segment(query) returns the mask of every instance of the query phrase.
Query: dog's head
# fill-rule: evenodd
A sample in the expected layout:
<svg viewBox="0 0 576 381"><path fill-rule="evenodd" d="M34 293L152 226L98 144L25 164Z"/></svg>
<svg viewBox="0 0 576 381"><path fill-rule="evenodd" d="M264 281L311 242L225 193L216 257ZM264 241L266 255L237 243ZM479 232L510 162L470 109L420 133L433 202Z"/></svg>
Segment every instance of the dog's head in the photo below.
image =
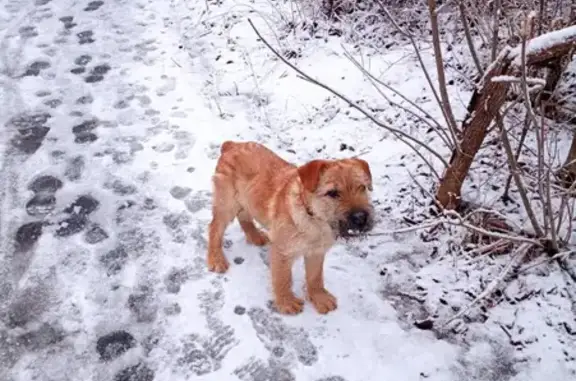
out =
<svg viewBox="0 0 576 381"><path fill-rule="evenodd" d="M353 158L337 160L314 160L298 168L298 172L304 191L304 198L313 215L329 223L336 237L350 238L370 231L374 224L374 210L370 200L370 192L372 188L372 177L368 163L362 159Z"/></svg>

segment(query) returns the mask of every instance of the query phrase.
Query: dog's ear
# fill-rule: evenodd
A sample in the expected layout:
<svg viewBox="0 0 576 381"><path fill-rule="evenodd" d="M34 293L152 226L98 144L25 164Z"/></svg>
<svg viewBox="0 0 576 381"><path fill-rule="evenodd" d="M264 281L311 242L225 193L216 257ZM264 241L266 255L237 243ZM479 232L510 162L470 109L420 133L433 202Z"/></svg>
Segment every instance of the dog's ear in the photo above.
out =
<svg viewBox="0 0 576 381"><path fill-rule="evenodd" d="M368 188L371 192L372 190L372 178L371 171L369 165L365 160L357 158L353 158L352 161L363 170L368 177L369 181Z"/></svg>
<svg viewBox="0 0 576 381"><path fill-rule="evenodd" d="M306 190L313 192L317 189L320 178L322 174L327 167L328 166L328 162L324 160L313 160L299 167L298 168L298 174L303 185Z"/></svg>

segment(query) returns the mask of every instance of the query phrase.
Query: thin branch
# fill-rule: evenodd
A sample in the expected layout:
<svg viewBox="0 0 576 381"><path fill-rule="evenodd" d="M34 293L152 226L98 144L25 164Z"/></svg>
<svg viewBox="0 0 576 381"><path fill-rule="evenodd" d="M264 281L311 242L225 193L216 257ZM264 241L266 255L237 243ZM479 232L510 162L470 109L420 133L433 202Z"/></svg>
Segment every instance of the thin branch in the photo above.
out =
<svg viewBox="0 0 576 381"><path fill-rule="evenodd" d="M500 218L505 221L509 225L507 226L514 225L518 232L522 230L520 226L514 221L510 218L500 212L499 212L495 210L481 207L472 210L464 217L467 219L478 213L482 213L486 215L492 215Z"/></svg>
<svg viewBox="0 0 576 381"><path fill-rule="evenodd" d="M547 264L551 262L559 259L563 259L575 254L576 254L576 251L571 250L569 251L560 252L552 256L526 266L520 269L516 272L514 274L515 276L518 275L525 273L529 270L533 268L538 267L544 264Z"/></svg>
<svg viewBox="0 0 576 381"><path fill-rule="evenodd" d="M530 120L526 117L524 124L521 134L518 146L516 150L515 157L515 161L517 162L520 156L530 124ZM512 179L513 175L509 174L508 178L507 178L504 191L502 197L505 200L510 198L508 194Z"/></svg>
<svg viewBox="0 0 576 381"><path fill-rule="evenodd" d="M446 221L440 219L435 221L434 221L416 225L407 228L403 228L394 230L388 230L372 232L367 235L371 236L377 236L392 235L412 232L415 231L435 227L441 224Z"/></svg>
<svg viewBox="0 0 576 381"><path fill-rule="evenodd" d="M481 64L479 59L477 53L471 33L468 21L465 6L461 0L458 5L459 6L461 21L463 25L465 35L470 52L476 67L480 75L482 76L484 75L484 71Z"/></svg>
<svg viewBox="0 0 576 381"><path fill-rule="evenodd" d="M550 243L552 252L557 252L559 247L559 243L557 237L555 224L554 211L551 196L551 171L546 169L545 176L545 184L544 188L545 194L541 196L544 201L542 202L545 204L544 213L547 213L549 221L550 234L551 238ZM544 117L542 113L540 128L541 132L541 139L544 143ZM542 149L544 152L544 145L542 142ZM549 155L549 162L553 162Z"/></svg>
<svg viewBox="0 0 576 381"><path fill-rule="evenodd" d="M493 3L494 9L492 27L492 42L491 59L493 62L496 58L498 49L499 29L499 20L501 9L501 0L495 0L494 5Z"/></svg>
<svg viewBox="0 0 576 381"><path fill-rule="evenodd" d="M538 35L539 35L542 33L544 21L544 15L546 8L546 0L540 0L539 15Z"/></svg>
<svg viewBox="0 0 576 381"><path fill-rule="evenodd" d="M573 282L576 282L576 270L570 266L570 265L566 259L567 258L557 258L556 260L561 269L568 275L569 275Z"/></svg>
<svg viewBox="0 0 576 381"><path fill-rule="evenodd" d="M473 255L478 256L485 254L489 254L494 252L500 250L507 248L512 243L505 239L500 239L492 243L484 246L482 246L468 252L467 253L468 257ZM468 264L474 263L474 261L469 261Z"/></svg>
<svg viewBox="0 0 576 381"><path fill-rule="evenodd" d="M447 216L455 217L457 221L452 220L448 219L443 222L445 222L454 225L460 225L483 235L495 238L502 239L506 239L512 241L523 243L528 243L542 248L542 244L538 240L530 238L519 236L514 236L506 234L495 232L489 231L485 229L478 227L467 222L456 212L452 210L445 210L444 213Z"/></svg>
<svg viewBox="0 0 576 381"><path fill-rule="evenodd" d="M559 214L558 230L557 234L559 234L561 225L562 225L561 221L565 207L567 210L567 217L568 225L564 239L565 242L569 242L569 238L572 234L573 206L575 202L573 199L571 200L570 194L576 187L576 181L571 184L568 190L567 189L562 198L562 202L560 207ZM572 206L571 208L570 201L572 201Z"/></svg>
<svg viewBox="0 0 576 381"><path fill-rule="evenodd" d="M518 249L507 264L496 278L492 280L484 290L468 305L453 316L445 321L441 326L443 328L455 320L461 317L471 310L474 306L484 299L487 298L506 277L517 263L520 263L527 254L532 245L524 242Z"/></svg>
<svg viewBox="0 0 576 381"><path fill-rule="evenodd" d="M520 236L515 236L491 231L478 227L465 221L460 215L455 212L450 210L444 212L445 216L456 217L454 218L439 218L437 220L402 229L387 231L378 231L367 234L370 236L379 236L410 232L437 226L437 225L444 224L458 226L474 231L485 236L513 242L517 242L523 244L528 244L532 246L542 247L542 245L538 240Z"/></svg>
<svg viewBox="0 0 576 381"><path fill-rule="evenodd" d="M537 220L528 198L526 189L522 181L516 159L515 159L506 130L503 126L502 117L497 113L497 124L499 128L502 141L508 160L511 172L525 209L532 224L532 226L537 236L543 237L543 233Z"/></svg>
<svg viewBox="0 0 576 381"><path fill-rule="evenodd" d="M425 123L436 131L441 139L446 144L448 148L453 149L453 146L449 139L449 137L443 129L443 128L430 113L429 113L410 99L393 87L387 84L375 76L367 70L343 47L345 53L344 55L371 80L400 96L404 100L419 111L424 114L427 118L421 116L406 107L401 105L398 103L391 100L376 86L374 86L385 99L389 102L409 113Z"/></svg>
<svg viewBox="0 0 576 381"><path fill-rule="evenodd" d="M412 34L402 29L398 24L394 18L385 6L379 0L379 4L383 12L387 17L399 33L408 38L413 46L414 50L422 71L426 79L432 93L438 105L439 105L446 122L452 138L454 147L459 151L459 146L457 137L456 130L453 129L446 111L442 105L442 102L439 95L429 74L424 63L421 55L420 50Z"/></svg>
<svg viewBox="0 0 576 381"><path fill-rule="evenodd" d="M440 211L444 211L442 206L436 199L416 178L410 171L407 171L409 176L415 184L419 187L422 192L428 196L428 197Z"/></svg>
<svg viewBox="0 0 576 381"><path fill-rule="evenodd" d="M535 14L530 13L524 22L524 26L522 33L521 56L520 55L521 62L522 90L528 115L533 125L540 128L542 130L543 126L539 126L538 121L532 106L532 101L529 95L528 87L526 79L527 77L527 67L526 50L527 42L532 32ZM533 221L534 229L538 236L542 237L546 233L540 229L539 225L534 225L535 219L533 215ZM543 152L539 152L538 158L539 162L539 171L541 171L543 166L542 167ZM546 205L545 206L544 217L545 225L547 228L548 217L549 217ZM539 151L544 142L539 138ZM530 213L534 214L530 207ZM538 184L542 184L540 180ZM543 193L540 197L544 197ZM553 242L554 246L557 242Z"/></svg>
<svg viewBox="0 0 576 381"><path fill-rule="evenodd" d="M436 0L428 0L428 5L429 9L432 33L434 53L438 79L439 90L442 101L441 105L445 110L448 124L457 137L458 127L455 119L447 90L442 52L440 44L439 28L438 24L437 15L435 11L436 7Z"/></svg>
<svg viewBox="0 0 576 381"><path fill-rule="evenodd" d="M299 74L299 77L311 83L328 91L342 100L361 113L378 126L401 136L406 139L411 141L424 148L440 160L440 161L446 168L448 164L442 156L425 143L400 130L387 125L378 120L374 116L357 104L358 103L349 99L349 98L333 89L327 85L319 81L314 79L291 63L285 58L275 49L270 44L259 32L250 19L247 19L250 25L260 40L285 64Z"/></svg>

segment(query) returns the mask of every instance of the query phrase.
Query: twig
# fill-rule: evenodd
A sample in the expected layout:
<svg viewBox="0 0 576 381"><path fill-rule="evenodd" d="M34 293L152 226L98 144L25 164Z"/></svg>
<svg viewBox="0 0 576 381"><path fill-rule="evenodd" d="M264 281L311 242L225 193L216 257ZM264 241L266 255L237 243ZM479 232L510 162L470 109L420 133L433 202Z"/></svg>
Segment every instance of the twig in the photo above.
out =
<svg viewBox="0 0 576 381"><path fill-rule="evenodd" d="M455 149L459 151L459 146L456 131L452 129L449 117L446 113L446 111L442 105L442 102L439 95L429 74L424 63L421 55L420 50L412 34L402 29L388 10L380 0L379 4L383 12L397 30L401 34L409 39L413 47L422 71L426 79L432 93L438 105L439 105L450 132Z"/></svg>
<svg viewBox="0 0 576 381"><path fill-rule="evenodd" d="M407 233L415 231L429 228L438 226L444 222L441 218L438 220L434 221L416 225L407 228L403 228L394 230L387 230L374 232L367 234L370 236L378 236L391 235Z"/></svg>
<svg viewBox="0 0 576 381"><path fill-rule="evenodd" d="M500 239L490 244L482 246L467 252L467 256L478 255L476 256L481 255L486 253L490 253L496 250L505 248L512 243L505 239ZM468 264L472 263L472 261L469 261Z"/></svg>
<svg viewBox="0 0 576 381"><path fill-rule="evenodd" d="M177 66L180 68L182 67L172 56L171 58L172 62Z"/></svg>
<svg viewBox="0 0 576 381"><path fill-rule="evenodd" d="M550 241L551 245L550 250L557 253L559 245L556 232L555 221L551 196L551 182L550 177L551 171L546 169L545 178L544 194L541 196L545 202L543 201L545 207L543 212L548 215L550 236L551 237ZM544 116L542 116L542 122L540 125L541 137L543 150L544 152L544 120L543 122ZM549 162L554 162L549 158Z"/></svg>
<svg viewBox="0 0 576 381"><path fill-rule="evenodd" d="M351 57L347 57L368 77L374 87L381 95L384 98L392 105L398 107L403 110L413 115L423 122L428 124L432 129L436 130L432 124L427 120L421 116L417 114L408 108L397 103L388 98L378 86L374 82L378 80L370 73L365 69L355 60ZM396 134L393 134L411 148L422 160L428 167L437 180L439 180L440 176L432 164L414 147L408 142L404 140ZM440 133L438 133L439 136L448 147L450 147L449 141L446 141ZM381 83L385 86L389 86L387 85ZM399 93L401 96L404 96Z"/></svg>
<svg viewBox="0 0 576 381"><path fill-rule="evenodd" d="M466 39L472 57L476 67L481 77L485 74L481 64L476 51L472 37L468 21L465 6L461 0L458 5L459 6L461 21L463 25Z"/></svg>
<svg viewBox="0 0 576 381"><path fill-rule="evenodd" d="M569 264L566 260L565 258L557 258L556 260L561 269L568 275L569 275L572 280L572 281L576 282L576 272Z"/></svg>
<svg viewBox="0 0 576 381"><path fill-rule="evenodd" d="M388 98L381 90L380 88L373 83L374 86L377 90L387 101L409 113L425 123L436 131L441 139L446 144L448 148L453 149L453 146L449 139L449 137L438 122L425 110L403 94L393 87L387 84L372 74L367 70L344 48L345 56L371 80L371 82L375 82L396 94L426 116L426 118L419 115L408 108L397 103Z"/></svg>
<svg viewBox="0 0 576 381"><path fill-rule="evenodd" d="M493 5L494 7L493 19L492 28L492 42L491 59L493 62L496 58L498 49L499 22L499 18L501 9L501 0L496 0Z"/></svg>
<svg viewBox="0 0 576 381"><path fill-rule="evenodd" d="M558 259L566 258L569 256L576 254L576 251L570 250L572 251L567 251L558 253L550 257L544 259L535 263L528 265L520 269L516 272L515 271L514 275L519 275L524 273L531 269L539 266L545 264L549 263Z"/></svg>
<svg viewBox="0 0 576 381"><path fill-rule="evenodd" d="M270 44L259 32L250 19L247 20L256 34L269 49L284 63L299 74L299 77L309 82L330 92L347 103L353 108L361 113L378 126L401 136L415 143L424 148L440 160L446 168L448 165L444 158L427 144L419 140L400 130L387 125L378 120L371 114L349 98L333 89L327 85L319 81L314 79L291 63L285 58L275 49Z"/></svg>
<svg viewBox="0 0 576 381"><path fill-rule="evenodd" d="M440 44L439 28L438 24L437 15L435 11L436 5L436 0L428 0L428 5L429 9L432 33L435 61L437 70L439 90L442 102L441 104L444 109L447 116L447 123L455 135L458 136L458 126L455 119L447 90L442 52Z"/></svg>
<svg viewBox="0 0 576 381"><path fill-rule="evenodd" d="M568 217L567 219L568 223L567 232L564 241L567 242L572 233L572 210L570 206L569 197L570 199L570 194L576 187L576 181L571 184L570 189L567 189L564 195L561 200L561 204L558 213L557 235L560 234L560 229L562 225L562 219L564 214L564 210L566 207Z"/></svg>
<svg viewBox="0 0 576 381"><path fill-rule="evenodd" d="M434 11L435 15L438 15L443 9L449 5L450 1L447 1L442 4Z"/></svg>
<svg viewBox="0 0 576 381"><path fill-rule="evenodd" d="M264 99L255 70L254 69L250 56L246 48L242 52L246 63L247 63L252 75L252 76L256 90L260 99ZM268 113L265 107L258 105L263 113L266 120L265 126L270 129L272 126Z"/></svg>
<svg viewBox="0 0 576 381"><path fill-rule="evenodd" d="M526 237L518 236L514 236L502 233L494 232L478 227L467 222L456 212L452 210L444 210L444 215L456 218L458 222L448 219L444 220L444 222L455 225L460 225L466 228L474 231L486 236L502 239L506 239L512 241L523 243L528 243L542 248L542 244L538 240Z"/></svg>
<svg viewBox="0 0 576 381"><path fill-rule="evenodd" d="M539 153L538 158L540 176L543 169L544 142L543 141L543 125L539 125L538 121L532 106L532 102L528 92L526 58L526 49L527 41L530 37L533 26L535 14L530 12L524 23L524 27L522 31L521 60L522 90L528 115L534 126L539 127L541 134L537 134ZM540 194L544 208L543 212L545 231L541 231L539 225L537 230L535 225L534 229L538 236L543 237L549 225L552 224L552 238L551 243L553 251L557 251L558 247L555 234L555 229L553 225L552 205L545 201L547 199L544 192L542 180L540 177L539 182Z"/></svg>
<svg viewBox="0 0 576 381"><path fill-rule="evenodd" d="M512 224L518 231L522 230L518 224L514 221L505 215L495 210L481 207L471 210L465 217L465 218L469 218L473 215L479 213L483 213L486 215L492 215L501 218L501 219L506 221L508 224Z"/></svg>
<svg viewBox="0 0 576 381"><path fill-rule="evenodd" d="M546 9L546 0L540 0L539 15L538 35L540 35L542 32L544 21L544 13Z"/></svg>
<svg viewBox="0 0 576 381"><path fill-rule="evenodd" d="M530 124L530 119L526 118L525 117L524 125L522 130L520 139L515 155L515 161L517 162L521 154L521 152ZM509 175L506 182L504 191L502 197L504 199L509 199L509 195L508 194L511 183L512 178L512 174L509 174Z"/></svg>
<svg viewBox="0 0 576 381"><path fill-rule="evenodd" d="M502 117L497 112L496 118L505 151L507 155L510 170L514 178L516 186L520 195L522 202L530 220L533 228L537 236L543 237L543 233L537 220L528 198L526 189L522 181L514 154L511 147L507 132L503 126Z"/></svg>
<svg viewBox="0 0 576 381"><path fill-rule="evenodd" d="M451 210L444 211L445 216L455 217L456 220L447 218L440 218L434 221L424 223L407 228L389 231L379 231L368 234L370 236L379 236L403 233L434 227L441 224L460 226L478 233L482 234L482 235L509 241L518 242L524 244L529 244L532 246L542 247L542 245L538 240L520 236L516 236L490 231L476 226L467 222L457 213Z"/></svg>
<svg viewBox="0 0 576 381"><path fill-rule="evenodd" d="M409 176L415 184L419 187L422 192L428 196L428 197L440 211L444 211L442 206L436 199L416 178L410 171L407 171Z"/></svg>
<svg viewBox="0 0 576 381"><path fill-rule="evenodd" d="M490 295L494 290L504 279L515 265L523 260L526 255L531 247L530 243L523 243L517 250L508 263L496 278L490 282L486 288L469 304L464 308L443 323L440 327L445 328L449 324L455 320L460 318L472 309L476 304Z"/></svg>
<svg viewBox="0 0 576 381"><path fill-rule="evenodd" d="M439 209L439 210L443 210L442 209L441 205L437 202L435 198L416 178L412 173L412 172L408 170L407 172L410 177L415 184L419 187L422 192L428 196L430 200L432 200Z"/></svg>

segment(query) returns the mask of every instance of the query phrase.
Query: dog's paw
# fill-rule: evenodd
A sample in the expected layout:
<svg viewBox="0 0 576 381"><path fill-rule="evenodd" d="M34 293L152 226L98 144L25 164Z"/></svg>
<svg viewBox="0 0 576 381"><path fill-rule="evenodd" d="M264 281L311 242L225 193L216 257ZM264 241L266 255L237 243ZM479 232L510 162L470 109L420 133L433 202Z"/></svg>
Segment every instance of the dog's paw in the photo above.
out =
<svg viewBox="0 0 576 381"><path fill-rule="evenodd" d="M310 301L313 305L317 311L317 312L321 314L325 314L336 309L337 307L337 301L336 297L331 294L331 293L324 289L325 290L316 291L308 295Z"/></svg>
<svg viewBox="0 0 576 381"><path fill-rule="evenodd" d="M209 253L207 259L207 264L209 271L220 273L225 273L228 269L230 265L228 261L223 254L219 254Z"/></svg>
<svg viewBox="0 0 576 381"><path fill-rule="evenodd" d="M291 315L300 314L303 310L304 304L304 300L299 298L294 295L286 296L276 299L275 304L276 309L282 314Z"/></svg>
<svg viewBox="0 0 576 381"><path fill-rule="evenodd" d="M257 231L252 234L248 236L247 237L247 242L253 245L258 246L263 246L267 245L270 241L267 235L261 231Z"/></svg>

